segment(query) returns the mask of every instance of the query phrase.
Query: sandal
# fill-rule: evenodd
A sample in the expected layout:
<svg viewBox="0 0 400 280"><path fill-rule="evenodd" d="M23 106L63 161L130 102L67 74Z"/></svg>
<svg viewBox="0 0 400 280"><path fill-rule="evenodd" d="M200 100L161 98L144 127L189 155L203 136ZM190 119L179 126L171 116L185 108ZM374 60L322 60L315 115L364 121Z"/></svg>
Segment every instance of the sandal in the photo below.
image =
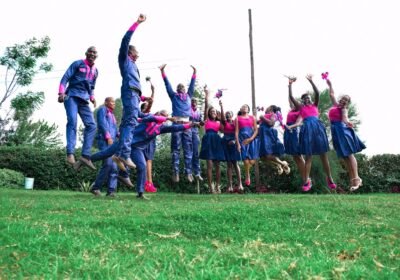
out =
<svg viewBox="0 0 400 280"><path fill-rule="evenodd" d="M358 184L355 184L350 187L350 191L352 192L358 190L361 185L362 187L362 179L359 177L358 177L351 179L351 182L355 181L353 180L358 180Z"/></svg>
<svg viewBox="0 0 400 280"><path fill-rule="evenodd" d="M285 161L283 161L283 172L284 170L285 174L289 174L291 170L290 169L289 164Z"/></svg>
<svg viewBox="0 0 400 280"><path fill-rule="evenodd" d="M284 170L283 169L280 165L276 165L276 167L278 175L279 175L283 174Z"/></svg>

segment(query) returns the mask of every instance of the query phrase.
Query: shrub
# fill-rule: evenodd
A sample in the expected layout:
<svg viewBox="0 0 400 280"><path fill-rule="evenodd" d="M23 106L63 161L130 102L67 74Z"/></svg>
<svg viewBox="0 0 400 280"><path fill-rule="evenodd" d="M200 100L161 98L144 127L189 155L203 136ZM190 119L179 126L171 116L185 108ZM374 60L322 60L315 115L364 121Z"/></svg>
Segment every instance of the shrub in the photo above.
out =
<svg viewBox="0 0 400 280"><path fill-rule="evenodd" d="M24 182L24 175L20 172L4 168L0 170L0 187L16 188L20 188L23 186Z"/></svg>

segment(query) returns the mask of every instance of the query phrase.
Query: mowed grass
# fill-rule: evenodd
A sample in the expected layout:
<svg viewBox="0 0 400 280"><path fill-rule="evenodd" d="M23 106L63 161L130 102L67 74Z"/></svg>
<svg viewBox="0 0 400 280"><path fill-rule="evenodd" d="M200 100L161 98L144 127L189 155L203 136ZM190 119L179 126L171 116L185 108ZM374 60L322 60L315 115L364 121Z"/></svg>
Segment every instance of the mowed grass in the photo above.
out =
<svg viewBox="0 0 400 280"><path fill-rule="evenodd" d="M387 194L363 195L189 195L166 193L149 194L150 201L137 200L134 193L119 193L117 198L95 197L87 193L56 191L33 191L0 189L0 279L42 278L47 279L398 279L400 275L400 196Z"/></svg>

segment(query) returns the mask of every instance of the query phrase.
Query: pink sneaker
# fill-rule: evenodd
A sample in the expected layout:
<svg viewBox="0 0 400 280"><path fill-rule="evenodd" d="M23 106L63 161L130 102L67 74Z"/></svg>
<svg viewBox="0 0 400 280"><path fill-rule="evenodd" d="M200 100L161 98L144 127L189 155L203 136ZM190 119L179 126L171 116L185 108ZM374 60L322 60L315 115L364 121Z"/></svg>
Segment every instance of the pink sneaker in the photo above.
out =
<svg viewBox="0 0 400 280"><path fill-rule="evenodd" d="M326 179L328 186L331 190L333 190L337 188L336 184L329 178L327 177Z"/></svg>
<svg viewBox="0 0 400 280"><path fill-rule="evenodd" d="M157 192L157 188L155 187L153 183L150 183L149 187L148 188L148 192L154 192L152 193Z"/></svg>
<svg viewBox="0 0 400 280"><path fill-rule="evenodd" d="M146 181L145 184L145 192L152 192L151 189L151 185L153 184L148 181Z"/></svg>
<svg viewBox="0 0 400 280"><path fill-rule="evenodd" d="M246 179L245 181L245 185L248 186L250 186L251 182L250 179Z"/></svg>
<svg viewBox="0 0 400 280"><path fill-rule="evenodd" d="M302 190L305 192L308 192L312 187L311 179L308 179L307 182L308 183L306 183L302 186Z"/></svg>

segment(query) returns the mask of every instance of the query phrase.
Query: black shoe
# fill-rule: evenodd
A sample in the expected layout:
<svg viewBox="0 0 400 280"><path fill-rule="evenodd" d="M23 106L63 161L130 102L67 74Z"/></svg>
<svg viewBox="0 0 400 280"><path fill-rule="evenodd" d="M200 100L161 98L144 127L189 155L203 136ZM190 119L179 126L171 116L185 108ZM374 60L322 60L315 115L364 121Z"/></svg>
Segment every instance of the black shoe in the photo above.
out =
<svg viewBox="0 0 400 280"><path fill-rule="evenodd" d="M136 197L137 199L146 200L151 200L149 198L145 196L141 193L139 193Z"/></svg>
<svg viewBox="0 0 400 280"><path fill-rule="evenodd" d="M117 178L119 182L126 186L130 188L134 188L134 186L129 177L125 177L119 176Z"/></svg>
<svg viewBox="0 0 400 280"><path fill-rule="evenodd" d="M81 164L85 165L91 169L94 170L96 170L96 168L93 164L91 160L84 157L80 157L79 162L80 160Z"/></svg>
<svg viewBox="0 0 400 280"><path fill-rule="evenodd" d="M95 196L100 196L101 194L100 190L91 190L90 192Z"/></svg>
<svg viewBox="0 0 400 280"><path fill-rule="evenodd" d="M106 196L109 197L116 197L115 192L107 192Z"/></svg>

